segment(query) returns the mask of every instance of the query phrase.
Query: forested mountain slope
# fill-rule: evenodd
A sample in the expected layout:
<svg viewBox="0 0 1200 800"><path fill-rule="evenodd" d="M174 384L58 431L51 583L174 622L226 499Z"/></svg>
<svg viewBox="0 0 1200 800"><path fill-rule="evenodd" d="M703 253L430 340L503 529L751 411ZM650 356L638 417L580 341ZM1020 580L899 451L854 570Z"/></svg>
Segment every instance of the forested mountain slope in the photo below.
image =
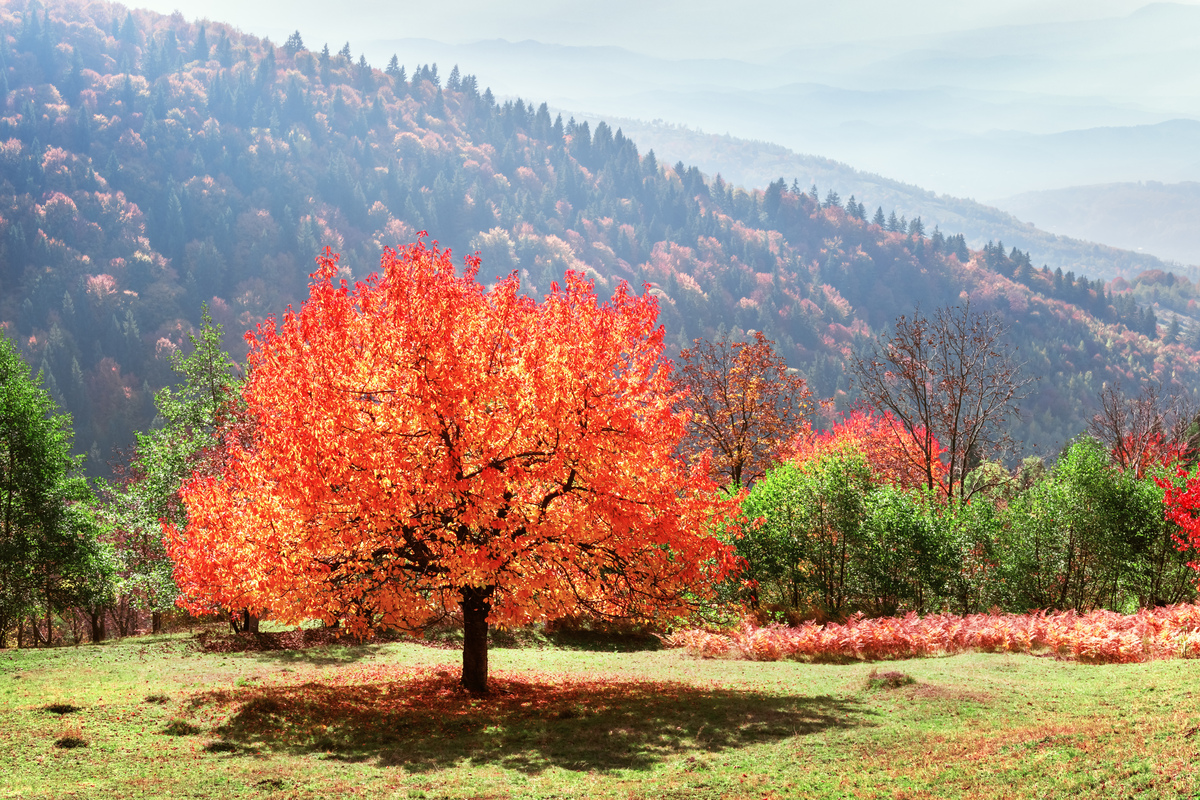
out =
<svg viewBox="0 0 1200 800"><path fill-rule="evenodd" d="M396 59L381 72L349 50L307 49L297 35L281 46L214 24L201 25L106 3L15 3L0 7L0 272L0 320L75 419L78 442L99 472L135 429L151 424L153 391L170 377L169 360L208 303L235 348L240 332L303 298L314 256L327 246L340 253L347 276L371 271L385 245L409 242L421 229L457 252L482 251L484 277L519 270L527 291L542 293L568 269L584 270L604 292L621 280L651 284L674 347L725 328L763 329L820 395L851 401L845 363L853 351L898 315L970 298L973 306L1005 313L1028 373L1043 376L1015 438L1046 451L1083 428L1102 381L1159 376L1177 392L1195 385L1195 350L1160 338L1137 287L1123 282L1115 296L1104 284L1034 269L1025 254L995 246L971 253L962 238L898 223L871 224L874 211L829 195L818 200L781 182L751 193L704 177L696 167L661 164L618 130L552 118L543 104L498 100L473 77L422 65L408 74ZM1189 287L1170 279L1187 331Z"/></svg>

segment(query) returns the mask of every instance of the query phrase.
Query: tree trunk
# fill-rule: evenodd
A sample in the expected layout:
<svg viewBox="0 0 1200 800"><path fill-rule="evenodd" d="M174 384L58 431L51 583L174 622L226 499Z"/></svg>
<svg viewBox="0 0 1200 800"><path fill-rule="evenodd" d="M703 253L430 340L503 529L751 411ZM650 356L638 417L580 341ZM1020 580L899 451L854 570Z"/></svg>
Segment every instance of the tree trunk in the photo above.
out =
<svg viewBox="0 0 1200 800"><path fill-rule="evenodd" d="M90 618L91 628L91 641L94 643L102 642L105 638L106 634L106 610L102 607L98 609L90 609L88 612Z"/></svg>
<svg viewBox="0 0 1200 800"><path fill-rule="evenodd" d="M156 634L161 632L162 622L162 613L154 610L151 615L151 633Z"/></svg>
<svg viewBox="0 0 1200 800"><path fill-rule="evenodd" d="M464 622L464 637L462 683L463 688L472 693L487 693L488 656L488 627L487 618L490 611L490 600L495 587L462 587L461 592L462 600L461 605Z"/></svg>
<svg viewBox="0 0 1200 800"><path fill-rule="evenodd" d="M248 609L243 609L243 621L242 628L244 632L259 633L259 618L256 616L251 614Z"/></svg>

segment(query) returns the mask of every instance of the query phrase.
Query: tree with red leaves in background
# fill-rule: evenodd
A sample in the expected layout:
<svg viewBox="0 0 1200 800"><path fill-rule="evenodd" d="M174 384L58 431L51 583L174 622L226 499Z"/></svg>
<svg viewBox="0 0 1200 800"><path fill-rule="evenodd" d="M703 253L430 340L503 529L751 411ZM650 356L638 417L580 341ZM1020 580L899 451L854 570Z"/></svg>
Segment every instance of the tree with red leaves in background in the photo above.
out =
<svg viewBox="0 0 1200 800"><path fill-rule="evenodd" d="M1181 394L1169 394L1164 398L1161 385L1143 383L1138 397L1127 396L1120 385L1106 384L1100 392L1101 411L1094 416L1088 431L1109 449L1113 462L1122 470L1143 478L1148 469L1157 466L1168 466L1178 462L1194 463L1200 446L1200 434L1197 430L1198 411L1189 396Z"/></svg>
<svg viewBox="0 0 1200 800"><path fill-rule="evenodd" d="M940 459L942 448L936 438L932 438L930 450L934 457L927 465L924 448L918 446L892 413L859 408L834 420L830 428L824 431L806 430L797 435L783 452L781 460L799 465L832 451L836 451L848 445L861 451L876 481L888 484L900 489L913 489L927 485L928 475L926 467L931 466L934 480L939 483L943 480L944 467ZM921 431L915 441L924 442L925 438Z"/></svg>
<svg viewBox="0 0 1200 800"><path fill-rule="evenodd" d="M291 624L315 616L364 636L377 627L415 630L460 613L465 629L462 684L468 691L486 691L488 625L514 625L578 614L646 619L687 612L733 566L733 556L706 530L718 505L705 462L690 469L674 455L689 421L662 355L663 337L652 295L633 296L622 285L607 303L598 303L592 284L572 272L539 303L521 295L515 275L485 289L476 279L479 259L469 257L463 274L457 275L448 253L419 243L383 254L382 273L354 286L336 280L336 256L325 253L302 309L247 335L251 346L244 398L256 430L253 442L230 441L223 471L218 476L198 476L183 488L188 526L167 531L177 582L189 609L250 608Z"/></svg>

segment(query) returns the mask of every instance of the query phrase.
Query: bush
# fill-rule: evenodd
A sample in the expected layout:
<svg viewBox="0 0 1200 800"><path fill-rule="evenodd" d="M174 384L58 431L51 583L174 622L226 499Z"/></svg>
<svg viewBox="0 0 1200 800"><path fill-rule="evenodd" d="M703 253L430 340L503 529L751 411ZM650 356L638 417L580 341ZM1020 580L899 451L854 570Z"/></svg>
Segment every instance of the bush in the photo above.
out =
<svg viewBox="0 0 1200 800"><path fill-rule="evenodd" d="M802 617L819 621L843 619L859 611L875 616L939 608L956 567L957 547L948 537L950 531L934 513L935 503L926 491L903 489L877 481L862 452L854 447L836 447L820 453L801 465L781 464L758 482L742 504L743 519L727 532L745 566L740 578L745 588L742 595L756 609L776 609L770 617L778 621Z"/></svg>

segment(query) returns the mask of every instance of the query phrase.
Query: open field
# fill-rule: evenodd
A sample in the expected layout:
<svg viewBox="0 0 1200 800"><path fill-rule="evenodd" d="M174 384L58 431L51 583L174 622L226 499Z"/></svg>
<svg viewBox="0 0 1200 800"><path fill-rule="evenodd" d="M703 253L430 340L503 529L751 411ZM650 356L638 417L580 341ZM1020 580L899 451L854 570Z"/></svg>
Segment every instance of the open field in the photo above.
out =
<svg viewBox="0 0 1200 800"><path fill-rule="evenodd" d="M768 797L956 798L961 797L1193 797L1200 794L1200 663L1180 660L1124 665L1089 665L1023 655L973 653L941 658L844 665L692 659L680 651L611 652L553 647L491 650L492 696L473 699L455 689L460 653L407 643L242 653L200 653L185 634L131 639L75 649L0 650L0 797L288 797L531 797L761 798ZM65 733L87 740L86 747L55 747ZM913 681L872 679L871 671L905 673ZM64 714L46 710L52 703L79 707Z"/></svg>

